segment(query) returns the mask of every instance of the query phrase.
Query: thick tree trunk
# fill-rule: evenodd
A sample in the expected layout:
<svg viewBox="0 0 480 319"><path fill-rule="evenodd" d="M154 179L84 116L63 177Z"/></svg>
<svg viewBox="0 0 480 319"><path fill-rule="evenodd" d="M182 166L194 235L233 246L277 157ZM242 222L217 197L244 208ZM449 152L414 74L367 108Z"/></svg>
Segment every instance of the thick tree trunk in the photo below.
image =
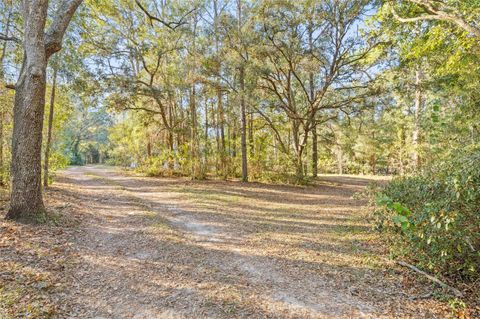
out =
<svg viewBox="0 0 480 319"><path fill-rule="evenodd" d="M45 218L45 209L42 198L41 179L41 152L46 83L46 71L48 58L53 54L61 49L61 45L64 34L72 17L82 0L65 0L60 3L48 30L45 29L49 0L30 0L22 2L22 11L24 23L23 62L19 78L15 87L16 91L15 97L12 142L12 187L10 209L5 217L27 222L36 222Z"/></svg>
<svg viewBox="0 0 480 319"><path fill-rule="evenodd" d="M47 139L45 148L44 159L44 179L43 181L44 187L48 187L49 163L50 150L51 146L52 134L53 123L54 113L54 108L56 88L57 72L57 67L54 67L53 80L50 101L49 113L48 124Z"/></svg>
<svg viewBox="0 0 480 319"><path fill-rule="evenodd" d="M300 133L299 128L300 124L298 120L293 120L292 125L292 134L296 159L295 157L296 163L295 161L296 177L299 179L303 179L304 177L303 156L303 152L304 148L303 147L300 143Z"/></svg>
<svg viewBox="0 0 480 319"><path fill-rule="evenodd" d="M44 31L48 2L45 0L32 2L29 7L23 9L27 11L24 16L25 22L24 59L19 79L16 85L16 93L13 113L14 117L12 140L12 188L10 209L6 216L7 218L34 222L44 218L45 210L42 198L41 179L41 148L45 99L47 58L45 48Z"/></svg>
<svg viewBox="0 0 480 319"><path fill-rule="evenodd" d="M303 158L303 152L301 151L296 154L296 177L300 180L302 180L303 179L305 175L304 173Z"/></svg>
<svg viewBox="0 0 480 319"><path fill-rule="evenodd" d="M14 127L12 137L12 182L11 205L7 217L8 218L26 221L35 221L45 213L42 197L41 182L41 151L46 81L46 61L45 56L40 54L30 59L30 54L27 50L21 80L17 83L14 110Z"/></svg>

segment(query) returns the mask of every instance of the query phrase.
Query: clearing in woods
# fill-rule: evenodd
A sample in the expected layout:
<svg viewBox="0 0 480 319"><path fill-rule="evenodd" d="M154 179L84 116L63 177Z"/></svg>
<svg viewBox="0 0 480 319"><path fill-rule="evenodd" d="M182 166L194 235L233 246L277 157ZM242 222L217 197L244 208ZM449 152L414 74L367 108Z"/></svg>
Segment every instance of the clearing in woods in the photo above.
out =
<svg viewBox="0 0 480 319"><path fill-rule="evenodd" d="M213 181L192 182L185 179L139 177L105 166L71 167L62 172L50 193L69 202L68 207L82 218L79 225L68 231L68 257L62 269L63 287L57 293L57 298L63 305L61 318L320 318L436 318L439 305L431 299L412 298L430 291L431 287L427 286L423 290L404 284L408 277L400 270L385 262L376 244L376 236L370 229L361 208L364 203L351 197L369 182L367 178L339 177L323 177L316 187L277 186L252 183Z"/></svg>

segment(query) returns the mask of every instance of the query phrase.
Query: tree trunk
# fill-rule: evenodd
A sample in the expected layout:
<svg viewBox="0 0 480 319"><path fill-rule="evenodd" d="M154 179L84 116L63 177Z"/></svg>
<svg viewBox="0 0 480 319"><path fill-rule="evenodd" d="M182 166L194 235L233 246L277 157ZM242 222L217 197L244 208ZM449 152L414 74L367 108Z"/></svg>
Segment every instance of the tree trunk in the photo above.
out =
<svg viewBox="0 0 480 319"><path fill-rule="evenodd" d="M204 174L208 173L209 164L208 163L208 157L210 149L209 136L209 123L208 118L209 114L208 107L208 99L205 99L205 127L204 146Z"/></svg>
<svg viewBox="0 0 480 319"><path fill-rule="evenodd" d="M196 179L199 174L200 163L198 134L197 107L196 81L194 81L191 86L191 94L189 102L190 106L191 120L192 124L191 125L191 178ZM196 52L197 28L197 17L196 13L193 17L193 32L192 36L193 66L192 70L194 78L196 78L197 66L196 58L197 50Z"/></svg>
<svg viewBox="0 0 480 319"><path fill-rule="evenodd" d="M25 33L23 63L16 89L14 108L12 143L12 164L11 168L12 178L12 188L10 210L5 217L28 222L33 222L44 219L45 209L42 198L41 179L41 149L45 98L47 57L45 47L44 29L46 21L48 2L44 1L34 1L30 4L24 3Z"/></svg>
<svg viewBox="0 0 480 319"><path fill-rule="evenodd" d="M198 158L197 135L197 122L196 99L196 91L195 84L193 84L191 89L190 102L191 124L191 178L196 180L197 176L197 165Z"/></svg>
<svg viewBox="0 0 480 319"><path fill-rule="evenodd" d="M375 151L374 151L370 158L371 173L374 175L376 175L377 171L376 167L377 165L377 156ZM372 140L374 141L376 140L375 131L376 130L372 130ZM375 119L373 115L373 120L375 123Z"/></svg>
<svg viewBox="0 0 480 319"><path fill-rule="evenodd" d="M312 177L316 178L318 175L318 149L317 130L317 126L315 123L312 129Z"/></svg>
<svg viewBox="0 0 480 319"><path fill-rule="evenodd" d="M18 81L15 87L16 91L13 114L12 155L12 187L10 209L5 218L28 222L37 222L45 219L45 209L42 198L41 179L41 154L43 123L46 87L46 70L49 57L60 50L64 34L72 17L82 0L63 0L59 5L56 13L47 31L45 29L49 0L31 0L22 2L22 11L24 23L23 62Z"/></svg>
<svg viewBox="0 0 480 319"><path fill-rule="evenodd" d="M292 123L292 134L295 152L296 158L295 169L296 167L296 177L299 179L303 179L304 175L303 160L303 147L300 143L300 135L299 128L300 124L298 120L293 120Z"/></svg>
<svg viewBox="0 0 480 319"><path fill-rule="evenodd" d="M174 153L175 149L174 144L174 134L172 130L168 130L167 137L167 143L169 151L168 160L168 168L173 170L174 168Z"/></svg>
<svg viewBox="0 0 480 319"><path fill-rule="evenodd" d="M296 177L300 180L302 180L303 179L305 175L304 176L303 157L303 151L302 153L301 151L297 153L296 158Z"/></svg>
<svg viewBox="0 0 480 319"><path fill-rule="evenodd" d="M313 122L312 127L312 177L315 178L318 176L318 145L317 136L316 111L314 111L312 122ZM313 72L309 72L309 87L310 103L313 103L315 96L315 89L314 76ZM313 51L313 29L312 22L309 22L308 29L309 49L312 54Z"/></svg>
<svg viewBox="0 0 480 319"><path fill-rule="evenodd" d="M147 137L147 159L150 159L152 155L152 151L151 138L149 134Z"/></svg>
<svg viewBox="0 0 480 319"><path fill-rule="evenodd" d="M225 121L225 117L223 105L222 93L219 87L217 94L217 99L218 115L219 137L220 139L219 144L220 162L220 166L221 174L224 179L227 177L226 158L225 145L225 132L224 127Z"/></svg>
<svg viewBox="0 0 480 319"><path fill-rule="evenodd" d="M51 146L52 134L53 123L54 113L54 108L56 88L57 72L57 67L54 67L53 80L50 101L49 113L48 124L47 139L45 147L44 160L44 179L43 181L44 187L48 187L49 163L50 150Z"/></svg>
<svg viewBox="0 0 480 319"><path fill-rule="evenodd" d="M218 27L220 22L219 20L220 14L220 10L219 5L217 0L213 0L214 16L215 45L215 52L218 64L218 68L217 70L218 74L217 97L217 109L218 115L217 124L219 127L219 137L220 139L219 144L220 166L220 173L224 179L227 177L226 161L225 144L225 133L224 129L225 121L225 116L224 112L222 95L221 84L221 80L222 64L220 60L220 46L219 31Z"/></svg>
<svg viewBox="0 0 480 319"><path fill-rule="evenodd" d="M46 81L45 75L46 71L46 58L40 54L35 57L35 53L26 51L26 57L22 73L22 77L16 87L16 92L14 108L14 127L12 137L12 182L11 205L7 218L25 221L34 221L44 215L45 211L42 199L41 180L41 151ZM29 55L34 55L31 59Z"/></svg>
<svg viewBox="0 0 480 319"><path fill-rule="evenodd" d="M230 143L231 150L232 156L235 160L236 159L238 151L237 148L237 130L238 132L237 124L237 120L236 122L233 118L228 120L229 123L233 123L233 126L231 127L232 131L232 139ZM236 114L231 114L235 117L236 117Z"/></svg>
<svg viewBox="0 0 480 319"><path fill-rule="evenodd" d="M337 173L340 175L344 174L343 173L343 152L341 148L342 147L338 147L337 152Z"/></svg>
<svg viewBox="0 0 480 319"><path fill-rule="evenodd" d="M253 133L254 129L254 116L252 111L250 109L249 124L248 133L248 137L250 148L250 155L252 159L253 157L255 152L254 135Z"/></svg>
<svg viewBox="0 0 480 319"><path fill-rule="evenodd" d="M216 172L217 176L221 175L221 168L220 149L221 149L220 142L220 137L218 121L218 112L215 111L215 104L212 104L212 127L213 127L215 131L216 153L215 159L216 167Z"/></svg>
<svg viewBox="0 0 480 319"><path fill-rule="evenodd" d="M1 110L0 113L0 186L5 186L5 181L4 162L4 115L5 117L3 110Z"/></svg>
<svg viewBox="0 0 480 319"><path fill-rule="evenodd" d="M240 98L241 112L241 144L242 166L242 181L247 182L248 180L248 170L247 147L247 125L246 110L244 94L244 89L245 85L244 78L244 68L242 65L240 68L240 78L239 76L240 84L240 88L241 94Z"/></svg>
<svg viewBox="0 0 480 319"><path fill-rule="evenodd" d="M248 167L247 144L247 119L246 115L245 94L245 67L242 60L239 69L240 102L241 112L241 146L242 168L242 181L247 183L248 179ZM238 32L239 36L242 36L242 0L237 0L237 8Z"/></svg>
<svg viewBox="0 0 480 319"><path fill-rule="evenodd" d="M415 90L414 113L414 128L412 134L412 143L413 149L412 158L414 170L418 170L420 164L420 160L418 152L419 147L420 127L420 120L423 102L423 93L421 88L422 72L417 69L415 77Z"/></svg>
<svg viewBox="0 0 480 319"><path fill-rule="evenodd" d="M0 186L5 186L4 160L4 122L5 114L3 108L0 111ZM0 81L2 84L5 80L4 71L4 62L6 54L7 46L8 41L4 41L2 47L2 52L0 56ZM12 16L12 6L10 6L9 11L6 18L5 29L5 36L8 37L10 32L10 27ZM0 94L3 94L5 92L2 90L0 90Z"/></svg>

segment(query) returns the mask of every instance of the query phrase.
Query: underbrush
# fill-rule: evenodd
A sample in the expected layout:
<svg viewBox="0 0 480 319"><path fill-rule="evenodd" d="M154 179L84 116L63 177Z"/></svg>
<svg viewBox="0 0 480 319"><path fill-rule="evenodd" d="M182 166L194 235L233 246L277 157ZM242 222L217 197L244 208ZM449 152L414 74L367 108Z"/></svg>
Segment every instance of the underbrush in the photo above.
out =
<svg viewBox="0 0 480 319"><path fill-rule="evenodd" d="M280 173L274 172L276 173L265 173L257 179L258 181L270 184L278 184L295 185L304 186L313 185L313 179L308 176L297 176L293 174L289 173Z"/></svg>
<svg viewBox="0 0 480 319"><path fill-rule="evenodd" d="M140 173L150 177L165 177L182 176L185 175L176 168L174 162L170 158L164 157L151 157L146 160L138 165L135 170ZM167 163L171 162L171 165L167 164Z"/></svg>
<svg viewBox="0 0 480 319"><path fill-rule="evenodd" d="M133 170L148 177L191 177L191 171L192 163L178 158L173 159L166 156L153 156L138 164ZM281 167L277 167L272 171L265 171L252 164L249 173L250 181L275 184L302 185L302 186L313 185L313 179L308 176L296 176L290 169L283 171ZM200 180L204 180L208 178L221 179L222 177L220 173L212 174L208 174L204 163L196 163L196 174L195 179ZM230 178L237 179L241 179L240 168L231 164L232 170L228 172L226 179Z"/></svg>
<svg viewBox="0 0 480 319"><path fill-rule="evenodd" d="M384 233L394 258L402 258L426 270L463 286L472 291L474 295L480 293L475 288L480 278L480 149L473 149L460 155L417 176L395 178L390 183L371 192L371 199L376 228ZM478 300L480 296L472 296Z"/></svg>

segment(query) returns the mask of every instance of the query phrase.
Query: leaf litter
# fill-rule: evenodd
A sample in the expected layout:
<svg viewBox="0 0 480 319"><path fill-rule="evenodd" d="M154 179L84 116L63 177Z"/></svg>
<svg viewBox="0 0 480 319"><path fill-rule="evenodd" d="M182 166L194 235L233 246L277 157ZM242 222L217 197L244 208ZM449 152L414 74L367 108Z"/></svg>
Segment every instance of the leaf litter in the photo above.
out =
<svg viewBox="0 0 480 319"><path fill-rule="evenodd" d="M384 263L384 252L361 210L363 202L352 199L353 193L361 189L369 181L358 178L326 177L314 187L299 187L223 181L194 181L164 178L155 179L129 174L105 166L72 167L62 173L54 187L47 194L49 208L54 206L60 218L58 225L28 226L2 221L0 225L0 267L0 318L270 318L442 318L455 316L445 303L432 298L412 299L408 296L428 293L432 288L410 282L408 274Z"/></svg>

